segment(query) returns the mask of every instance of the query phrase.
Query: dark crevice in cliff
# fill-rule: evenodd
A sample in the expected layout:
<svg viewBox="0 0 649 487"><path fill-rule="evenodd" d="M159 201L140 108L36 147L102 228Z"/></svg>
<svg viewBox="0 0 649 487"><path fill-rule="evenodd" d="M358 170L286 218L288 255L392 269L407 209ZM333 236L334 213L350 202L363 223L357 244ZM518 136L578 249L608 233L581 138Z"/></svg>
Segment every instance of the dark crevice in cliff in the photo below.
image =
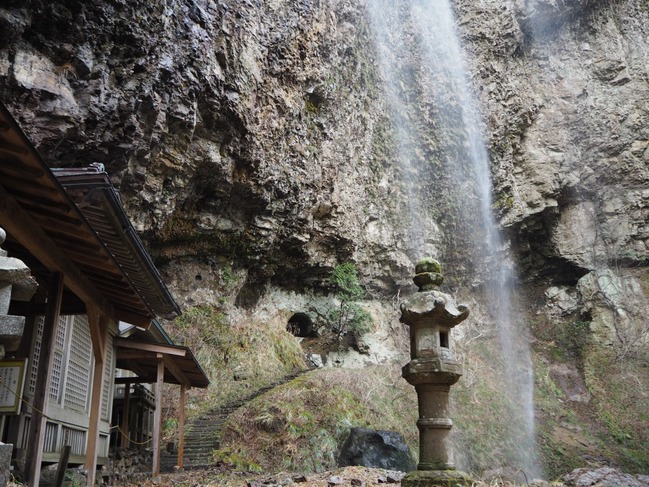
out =
<svg viewBox="0 0 649 487"><path fill-rule="evenodd" d="M512 250L517 259L521 280L528 282L539 281L554 285L575 285L580 278L587 274L590 270L561 255L553 241L552 236L560 215L559 207L551 207L538 214L531 216L509 233L512 237Z"/></svg>

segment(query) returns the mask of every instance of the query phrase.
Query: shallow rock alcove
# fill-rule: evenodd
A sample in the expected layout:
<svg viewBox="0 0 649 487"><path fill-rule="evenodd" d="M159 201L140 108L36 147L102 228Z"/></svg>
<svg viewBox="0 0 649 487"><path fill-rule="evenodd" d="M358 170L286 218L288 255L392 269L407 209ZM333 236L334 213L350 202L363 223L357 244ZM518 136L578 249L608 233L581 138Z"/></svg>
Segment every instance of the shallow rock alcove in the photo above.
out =
<svg viewBox="0 0 649 487"><path fill-rule="evenodd" d="M303 313L295 313L289 320L286 327L287 331L297 337L307 337L312 336L313 332L313 323L311 319L307 314Z"/></svg>

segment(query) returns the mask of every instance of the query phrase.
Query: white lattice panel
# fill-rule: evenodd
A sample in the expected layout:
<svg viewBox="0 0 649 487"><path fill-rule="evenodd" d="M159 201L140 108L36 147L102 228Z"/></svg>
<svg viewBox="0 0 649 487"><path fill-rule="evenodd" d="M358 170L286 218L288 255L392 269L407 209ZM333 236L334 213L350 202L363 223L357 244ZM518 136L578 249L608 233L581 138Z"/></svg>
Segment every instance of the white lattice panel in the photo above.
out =
<svg viewBox="0 0 649 487"><path fill-rule="evenodd" d="M86 441L87 433L86 431L68 427L66 426L62 426L63 434L63 444L71 446L71 454L76 455L84 455L86 451Z"/></svg>
<svg viewBox="0 0 649 487"><path fill-rule="evenodd" d="M59 425L48 421L45 426L44 440L43 451L56 453L58 451Z"/></svg>
<svg viewBox="0 0 649 487"><path fill-rule="evenodd" d="M73 331L70 340L69 357L67 367L67 372L64 399L65 407L81 412L85 412L88 406L89 388L92 365L92 345L90 332L87 317L81 315L73 317Z"/></svg>
<svg viewBox="0 0 649 487"><path fill-rule="evenodd" d="M105 363L103 375L103 389L102 398L101 419L108 421L109 419L110 411L110 407L113 397L113 375L115 366L114 363L113 337L109 334L107 338Z"/></svg>
<svg viewBox="0 0 649 487"><path fill-rule="evenodd" d="M65 349L66 338L68 327L70 317L66 316L59 316L58 324L55 342L55 347L58 349Z"/></svg>
<svg viewBox="0 0 649 487"><path fill-rule="evenodd" d="M109 436L102 434L100 434L99 439L98 446L97 450L100 457L108 457L110 453L109 450Z"/></svg>
<svg viewBox="0 0 649 487"><path fill-rule="evenodd" d="M66 339L69 326L69 320L67 316L60 316L58 322L55 340L55 347L52 359L52 366L50 370L50 399L58 403L61 401L61 391L64 374L64 365Z"/></svg>
<svg viewBox="0 0 649 487"><path fill-rule="evenodd" d="M26 447L28 443L30 426L31 424L31 418L29 417L25 417L21 440L18 446L18 447L22 448L26 448Z"/></svg>
<svg viewBox="0 0 649 487"><path fill-rule="evenodd" d="M61 381L63 373L63 352L60 350L55 350L53 354L52 362L50 372L50 399L58 403L59 402Z"/></svg>
<svg viewBox="0 0 649 487"><path fill-rule="evenodd" d="M36 319L36 337L33 352L30 363L31 363L28 387L27 388L28 395L34 395L36 388L37 373L40 355L42 338L44 326L44 317L41 316Z"/></svg>

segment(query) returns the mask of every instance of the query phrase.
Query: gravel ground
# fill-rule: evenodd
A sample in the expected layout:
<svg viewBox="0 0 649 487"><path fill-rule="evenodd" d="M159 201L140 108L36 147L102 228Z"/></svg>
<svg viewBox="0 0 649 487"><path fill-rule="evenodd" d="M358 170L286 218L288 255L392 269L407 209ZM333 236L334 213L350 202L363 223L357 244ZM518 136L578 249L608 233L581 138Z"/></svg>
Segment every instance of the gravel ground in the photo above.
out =
<svg viewBox="0 0 649 487"><path fill-rule="evenodd" d="M219 470L178 472L170 474L164 474L157 478L118 484L125 487L140 486L174 487L187 486L221 486L244 487L275 487L291 485L295 487L306 486L322 487L335 486L398 486L405 473L401 472L374 468L354 467L347 467L327 472L303 474L289 473L282 473L271 475L259 475L255 476L234 472L226 472Z"/></svg>

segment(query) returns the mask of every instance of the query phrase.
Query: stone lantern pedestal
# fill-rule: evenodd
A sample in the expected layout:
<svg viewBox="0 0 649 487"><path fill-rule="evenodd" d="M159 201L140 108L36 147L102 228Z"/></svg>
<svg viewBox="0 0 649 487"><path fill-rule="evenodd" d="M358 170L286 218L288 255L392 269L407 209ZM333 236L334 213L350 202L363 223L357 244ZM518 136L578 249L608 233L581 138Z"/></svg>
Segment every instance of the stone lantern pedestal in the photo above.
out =
<svg viewBox="0 0 649 487"><path fill-rule="evenodd" d="M419 419L417 423L420 434L420 454L417 470L408 474L402 481L402 486L417 487L472 485L472 481L466 473L455 470L446 440L452 425L448 412L449 387L456 383L462 374L462 367L452 354L451 329L468 317L469 311L464 305L457 306L451 296L436 289L442 283L441 266L436 260L428 258L417 263L414 281L420 291L401 305L401 321L410 327L411 361L402 368L402 376L415 387L418 397Z"/></svg>

